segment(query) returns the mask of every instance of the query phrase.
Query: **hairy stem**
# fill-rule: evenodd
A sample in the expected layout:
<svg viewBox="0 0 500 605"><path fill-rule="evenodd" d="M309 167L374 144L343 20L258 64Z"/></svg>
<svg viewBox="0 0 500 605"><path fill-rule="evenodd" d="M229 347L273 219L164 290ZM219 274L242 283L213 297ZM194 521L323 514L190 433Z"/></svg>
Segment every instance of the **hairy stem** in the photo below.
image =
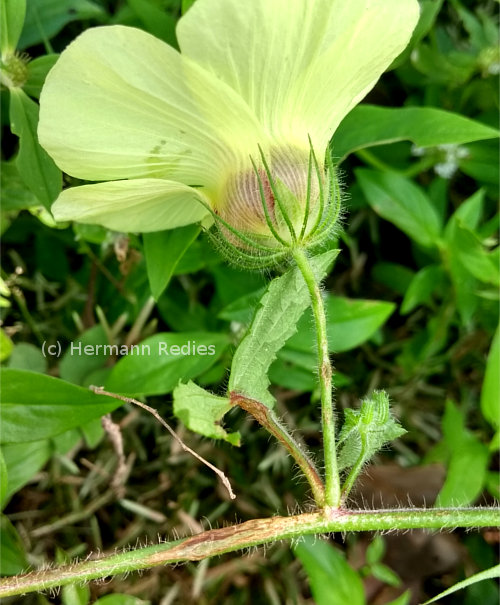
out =
<svg viewBox="0 0 500 605"><path fill-rule="evenodd" d="M353 531L401 530L417 528L444 529L459 527L481 527L496 526L500 524L500 508L417 509L383 510L376 511L331 509L325 511L294 516L252 520L241 524L203 532L191 537L112 555L6 578L0 580L0 597L29 593L74 583L113 576L119 574L166 564L188 561L197 561L210 557L279 540L295 538L308 534Z"/></svg>
<svg viewBox="0 0 500 605"><path fill-rule="evenodd" d="M246 411L251 415L281 443L293 458L307 479L313 492L313 496L318 508L323 508L325 504L325 493L323 483L313 462L307 454L289 433L277 417L274 412L262 403L258 401L245 397L234 392L230 392L230 400L233 405L237 405Z"/></svg>
<svg viewBox="0 0 500 605"><path fill-rule="evenodd" d="M296 248L293 252L294 259L306 282L310 295L316 330L319 367L318 372L320 384L322 425L325 467L325 502L327 506L336 507L340 506L341 495L339 474L337 464L335 425L335 419L333 409L332 386L332 368L329 356L326 326L326 315L319 285L306 254L302 249Z"/></svg>

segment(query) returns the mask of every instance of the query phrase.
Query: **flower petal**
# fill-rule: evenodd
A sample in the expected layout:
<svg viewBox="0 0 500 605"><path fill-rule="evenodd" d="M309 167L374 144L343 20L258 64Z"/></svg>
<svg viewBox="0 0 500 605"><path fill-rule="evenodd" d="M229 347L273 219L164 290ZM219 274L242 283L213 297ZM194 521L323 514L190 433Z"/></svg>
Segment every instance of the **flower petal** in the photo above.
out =
<svg viewBox="0 0 500 605"><path fill-rule="evenodd" d="M98 224L117 231L128 232L148 232L174 228L201 221L209 213L200 201L207 201L197 190L180 183L158 179L135 179L86 185L67 189L62 192L52 207L53 216L59 221L73 220L83 223Z"/></svg>
<svg viewBox="0 0 500 605"><path fill-rule="evenodd" d="M304 145L309 134L317 147L324 147L343 117L365 96L392 61L406 46L418 19L419 9L417 0L261 0L238 2L231 0L198 0L178 23L177 34L182 52L228 84L245 99L261 121L276 138Z"/></svg>
<svg viewBox="0 0 500 605"><path fill-rule="evenodd" d="M140 30L122 26L110 26L87 30L67 47L48 76L41 95L39 135L42 145L65 172L80 178L92 180L151 177L167 178L193 185L209 187L219 183L222 166L233 165L241 147L241 141L254 140L258 125L248 107L231 89L165 43Z"/></svg>

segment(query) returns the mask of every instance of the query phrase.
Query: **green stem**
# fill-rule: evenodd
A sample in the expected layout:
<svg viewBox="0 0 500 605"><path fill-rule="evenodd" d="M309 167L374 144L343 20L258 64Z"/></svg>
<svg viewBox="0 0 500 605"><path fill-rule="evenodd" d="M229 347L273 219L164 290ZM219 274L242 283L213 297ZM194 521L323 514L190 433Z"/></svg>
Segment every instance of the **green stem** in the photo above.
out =
<svg viewBox="0 0 500 605"><path fill-rule="evenodd" d="M331 509L325 511L294 516L251 520L238 525L207 531L187 538L91 560L28 573L0 580L0 597L29 593L86 581L177 562L196 561L250 547L309 534L354 531L402 530L419 528L436 529L450 529L458 527L485 527L500 525L500 508L461 508L455 509L402 509L394 511L382 510L378 511Z"/></svg>
<svg viewBox="0 0 500 605"><path fill-rule="evenodd" d="M326 326L326 317L323 302L319 285L305 252L299 248L294 248L293 255L296 263L304 278L310 294L316 330L318 353L319 368L318 372L320 384L321 404L321 411L324 451L325 469L325 502L328 507L339 507L341 498L340 481L337 464L336 442L332 392L332 368L329 356Z"/></svg>
<svg viewBox="0 0 500 605"><path fill-rule="evenodd" d="M325 504L325 495L324 486L319 474L313 462L283 425L272 410L260 402L243 396L231 391L230 396L230 400L233 405L237 405L246 411L251 415L270 433L281 443L293 458L307 479L313 492L313 496L318 508L323 508Z"/></svg>

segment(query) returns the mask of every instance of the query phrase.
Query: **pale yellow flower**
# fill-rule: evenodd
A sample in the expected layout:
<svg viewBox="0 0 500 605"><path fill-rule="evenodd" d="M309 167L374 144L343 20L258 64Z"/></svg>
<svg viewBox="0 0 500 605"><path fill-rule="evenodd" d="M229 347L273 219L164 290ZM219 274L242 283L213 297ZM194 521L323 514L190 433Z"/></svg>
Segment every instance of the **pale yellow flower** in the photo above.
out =
<svg viewBox="0 0 500 605"><path fill-rule="evenodd" d="M269 189L269 179L288 193L294 207L287 211L294 231L307 236L319 212L317 199L323 182L325 150L333 133L345 115L370 91L386 68L406 46L419 16L418 0L198 0L177 25L177 36L182 54L142 30L120 26L90 28L68 46L48 76L40 100L39 141L63 171L81 179L106 182L66 189L53 206L55 219L100 224L119 231L158 231L200 221L213 212L239 230L265 235L268 230L260 197L265 194L272 223L282 238L289 238L290 227L283 226L283 216L276 216L274 193L259 190L259 185ZM315 151L319 169L308 179L311 146ZM311 218L304 216L304 202L309 188ZM262 163L262 155L268 162L269 176Z"/></svg>

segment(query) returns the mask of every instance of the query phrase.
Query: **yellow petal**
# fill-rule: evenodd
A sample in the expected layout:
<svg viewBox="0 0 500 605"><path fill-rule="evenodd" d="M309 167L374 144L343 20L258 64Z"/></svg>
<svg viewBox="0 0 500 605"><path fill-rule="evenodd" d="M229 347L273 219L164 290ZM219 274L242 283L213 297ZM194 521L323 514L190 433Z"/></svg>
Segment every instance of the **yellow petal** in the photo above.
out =
<svg viewBox="0 0 500 605"><path fill-rule="evenodd" d="M309 134L318 148L324 147L343 117L362 99L393 60L406 46L418 19L419 9L417 0L253 0L245 2L230 0L197 0L178 24L177 33L182 52L227 83L246 100L259 119L276 138L304 145Z"/></svg>
<svg viewBox="0 0 500 605"><path fill-rule="evenodd" d="M201 221L209 213L200 201L206 201L198 191L180 183L158 179L136 179L87 185L67 189L62 192L52 207L53 216L60 221L74 220L83 223L98 224L117 231L128 232L145 232L169 229Z"/></svg>
<svg viewBox="0 0 500 605"><path fill-rule="evenodd" d="M209 188L218 182L225 166L235 164L238 154L248 155L248 151L241 152L242 141L253 141L258 125L245 103L229 88L163 42L144 32L130 27L112 26L87 30L67 47L48 76L41 95L39 137L42 145L65 172L82 179L97 180L150 177L160 177Z"/></svg>

